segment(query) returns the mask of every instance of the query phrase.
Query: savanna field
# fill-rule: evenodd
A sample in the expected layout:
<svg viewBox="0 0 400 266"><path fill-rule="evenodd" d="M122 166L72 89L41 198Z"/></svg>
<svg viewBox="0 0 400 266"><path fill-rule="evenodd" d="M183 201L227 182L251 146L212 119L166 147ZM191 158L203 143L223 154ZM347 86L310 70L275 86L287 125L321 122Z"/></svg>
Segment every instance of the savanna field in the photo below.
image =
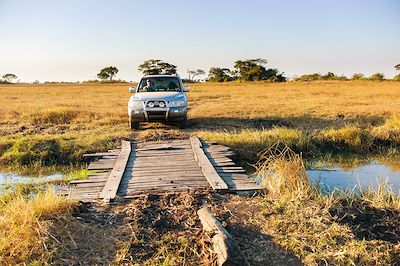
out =
<svg viewBox="0 0 400 266"><path fill-rule="evenodd" d="M84 153L109 150L118 146L123 138L150 140L184 137L194 135L228 146L236 153L235 160L257 176L265 178L262 182L268 190L267 194L252 198L227 196L228 200L213 197L206 199L224 206L213 211L227 223L227 228L233 235L251 265L315 265L328 264L351 265L400 265L400 198L397 191L390 191L383 180L378 188L362 189L359 194L350 191L325 194L307 180L306 165L314 161L359 161L373 159L395 164L400 154L400 83L389 81L323 81L325 82L247 83L232 82L222 83L192 83L189 94L189 127L184 130L161 124L142 124L140 130L132 133L128 126L127 103L129 97L128 84L22 84L0 85L0 172L15 172L35 176L60 171L70 178L85 178L85 161L81 158ZM128 210L116 205L103 216L91 210L85 210L97 219L94 223L87 222L76 214L84 206L56 196L50 189L38 188L32 197L32 187L20 186L15 190L0 197L0 260L7 264L29 262L33 263L68 264L85 260L84 252L113 264L169 265L196 265L200 260L205 264L215 263L213 255L206 252L208 244L206 239L196 242L200 233L189 228L167 233L159 232L147 242L140 242L144 237L155 233L148 221L152 219L155 211L164 208L175 214L170 219L178 223L191 218L199 195L184 195L132 201L128 207L130 215L121 220L121 213ZM96 240L104 236L103 231L107 232L112 240L111 246L104 246ZM77 246L77 239L88 236L86 246ZM183 208L190 217L178 215ZM118 230L128 223L131 229ZM147 212L143 206L148 206L153 212ZM116 221L113 226L107 224L109 220ZM177 209L171 209L171 201ZM89 245L97 246L93 251Z"/></svg>

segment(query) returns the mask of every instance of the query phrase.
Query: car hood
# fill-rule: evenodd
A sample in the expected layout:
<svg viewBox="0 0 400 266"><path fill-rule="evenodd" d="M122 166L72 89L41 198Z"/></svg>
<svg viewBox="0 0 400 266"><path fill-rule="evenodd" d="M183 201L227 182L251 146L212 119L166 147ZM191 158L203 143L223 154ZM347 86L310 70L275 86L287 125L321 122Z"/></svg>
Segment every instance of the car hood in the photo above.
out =
<svg viewBox="0 0 400 266"><path fill-rule="evenodd" d="M141 93L137 93L131 97L135 99L136 100L146 101L149 100L165 100L170 101L168 100L173 100L181 98L184 98L184 94L181 92L139 92Z"/></svg>

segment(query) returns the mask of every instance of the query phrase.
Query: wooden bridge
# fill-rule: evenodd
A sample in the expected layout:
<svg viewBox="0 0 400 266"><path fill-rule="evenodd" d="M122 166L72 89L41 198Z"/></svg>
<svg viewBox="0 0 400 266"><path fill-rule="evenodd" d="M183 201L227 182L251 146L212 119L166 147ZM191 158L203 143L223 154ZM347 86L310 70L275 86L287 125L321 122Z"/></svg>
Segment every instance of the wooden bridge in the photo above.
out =
<svg viewBox="0 0 400 266"><path fill-rule="evenodd" d="M234 154L229 148L212 142L203 141L195 137L184 140L173 140L154 142L138 142L122 141L121 149L113 150L103 153L88 154L84 156L97 160L89 163L88 170L98 170L94 173L89 174L88 179L72 181L70 190L62 192L73 198L83 201L93 201L101 199L109 202L117 197L129 198L152 194L159 194L167 192L180 192L196 190L227 192L250 191L257 191L262 188L247 176L243 168L235 165L231 158Z"/></svg>

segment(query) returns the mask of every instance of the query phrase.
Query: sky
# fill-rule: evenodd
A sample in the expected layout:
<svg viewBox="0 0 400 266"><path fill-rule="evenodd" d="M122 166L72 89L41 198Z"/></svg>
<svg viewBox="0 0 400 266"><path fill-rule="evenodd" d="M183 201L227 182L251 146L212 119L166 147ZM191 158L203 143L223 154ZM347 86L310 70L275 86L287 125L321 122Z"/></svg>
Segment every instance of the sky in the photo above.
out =
<svg viewBox="0 0 400 266"><path fill-rule="evenodd" d="M119 69L118 78L136 82L142 76L136 68L147 59L160 59L178 66L178 73L183 77L187 77L187 69L203 69L208 71L210 67L225 67L232 68L235 61L240 59L263 58L268 60L268 67L277 68L289 77L309 73L325 73L329 71L350 76L354 73L370 74L380 72L391 78L397 73L393 66L400 63L400 0L394 0L242 0L141 0L0 0L0 75L13 72L23 81L79 81L93 79L102 67L115 66Z"/></svg>

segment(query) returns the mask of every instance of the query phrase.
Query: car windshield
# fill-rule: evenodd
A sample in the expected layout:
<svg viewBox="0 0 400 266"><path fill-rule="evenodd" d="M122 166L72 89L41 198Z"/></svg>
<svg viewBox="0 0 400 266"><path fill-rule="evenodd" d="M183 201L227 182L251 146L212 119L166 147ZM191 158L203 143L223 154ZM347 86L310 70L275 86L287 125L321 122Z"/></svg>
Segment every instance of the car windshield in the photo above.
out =
<svg viewBox="0 0 400 266"><path fill-rule="evenodd" d="M150 92L171 91L181 91L178 79L177 77L148 77L150 78L146 78L142 79L140 83L138 88L138 92Z"/></svg>

